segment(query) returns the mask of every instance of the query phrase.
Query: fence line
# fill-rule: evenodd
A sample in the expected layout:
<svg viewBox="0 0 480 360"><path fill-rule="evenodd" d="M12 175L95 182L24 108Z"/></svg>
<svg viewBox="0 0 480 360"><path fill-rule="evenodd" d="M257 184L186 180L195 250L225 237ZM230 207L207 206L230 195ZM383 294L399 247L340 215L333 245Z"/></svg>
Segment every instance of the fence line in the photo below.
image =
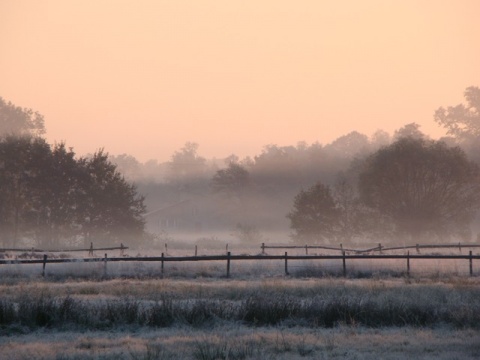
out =
<svg viewBox="0 0 480 360"><path fill-rule="evenodd" d="M347 260L360 259L374 259L378 260L397 259L406 259L406 263L407 275L410 275L410 262L414 259L431 259L444 260L448 259L469 260L469 270L470 276L473 276L473 260L480 260L480 255L473 255L471 250L468 255L432 255L412 254L408 253L399 255L389 254L347 254L344 250L341 255L289 255L286 251L284 255L233 255L229 252L225 255L185 256L165 256L163 252L160 257L107 257L106 252L104 257L88 258L75 258L63 259L55 258L51 259L45 254L42 259L24 259L0 260L0 264L6 265L13 264L42 264L42 275L45 276L45 269L47 264L104 262L104 275L107 275L107 262L160 262L162 277L164 273L164 263L169 262L188 262L211 261L227 261L226 278L230 277L230 265L231 261L253 260L259 261L270 260L281 260L285 262L285 275L289 275L288 268L288 261L303 260L342 260L343 275L347 277Z"/></svg>
<svg viewBox="0 0 480 360"><path fill-rule="evenodd" d="M85 248L77 249L79 248L69 249L41 249L33 247L31 248L0 248L0 253L7 252L18 252L41 253L49 253L72 252L88 252L88 256L93 256L93 252L96 251L120 250L120 255L123 256L125 250L130 249L121 243L119 247L106 247L94 248L92 242L89 248Z"/></svg>
<svg viewBox="0 0 480 360"><path fill-rule="evenodd" d="M443 249L452 248L459 249L460 253L462 248L480 248L480 244L460 244L462 243L454 244L420 244L404 246L386 247L381 245L381 242L376 246L371 248L363 249L344 248L342 243L339 247L334 247L318 245L301 245L303 246L295 245L266 245L263 242L261 245L262 254L266 254L265 249L305 249L306 256L308 253L308 249L318 249L338 251L342 252L344 251L349 252L360 253L379 252L397 250L401 250L416 249L417 253L420 253L420 249Z"/></svg>

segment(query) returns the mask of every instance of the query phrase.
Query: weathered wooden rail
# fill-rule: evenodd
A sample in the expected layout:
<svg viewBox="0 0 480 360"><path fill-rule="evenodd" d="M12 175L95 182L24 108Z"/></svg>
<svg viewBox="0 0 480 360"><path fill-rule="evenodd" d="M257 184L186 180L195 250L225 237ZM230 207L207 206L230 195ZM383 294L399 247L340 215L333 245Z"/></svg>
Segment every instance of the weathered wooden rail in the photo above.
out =
<svg viewBox="0 0 480 360"><path fill-rule="evenodd" d="M471 250L467 255L413 254L346 254L345 250L340 255L290 255L286 252L282 255L232 255L230 251L225 255L185 256L165 256L163 252L161 256L153 257L107 257L106 253L104 257L84 258L50 258L45 254L42 259L4 259L0 260L0 265L19 264L42 264L42 274L44 277L47 264L71 263L87 263L104 262L104 275L107 276L107 264L110 262L156 262L160 264L161 268L161 274L163 277L165 270L165 263L178 262L189 262L222 261L226 261L226 277L229 278L231 274L231 261L264 261L279 260L284 261L285 275L289 275L289 261L310 260L341 260L342 264L343 276L347 276L347 261L358 259L367 259L380 260L401 259L406 260L406 275L410 276L411 260L422 259L447 260L468 260L469 264L469 272L470 276L474 276L473 267L473 260L480 260L480 255L473 255Z"/></svg>
<svg viewBox="0 0 480 360"><path fill-rule="evenodd" d="M401 250L406 250L415 249L419 254L421 249L458 249L460 253L462 249L480 248L480 244L460 244L462 243L454 244L421 244L398 246L389 247L387 246L382 246L381 242L377 246L365 249L344 248L342 244L338 247L315 245L267 245L264 243L261 244L262 255L266 253L265 249L305 249L305 254L308 255L308 249L316 249L329 250L343 252L343 251L361 254L364 253L379 252Z"/></svg>
<svg viewBox="0 0 480 360"><path fill-rule="evenodd" d="M130 249L122 244L116 247L104 247L94 248L93 244L92 242L89 248L80 248L48 249L42 249L33 247L31 248L0 248L0 253L11 252L34 253L56 253L79 252L87 252L89 256L93 256L94 251L103 251L120 250L120 255L123 256L125 250Z"/></svg>

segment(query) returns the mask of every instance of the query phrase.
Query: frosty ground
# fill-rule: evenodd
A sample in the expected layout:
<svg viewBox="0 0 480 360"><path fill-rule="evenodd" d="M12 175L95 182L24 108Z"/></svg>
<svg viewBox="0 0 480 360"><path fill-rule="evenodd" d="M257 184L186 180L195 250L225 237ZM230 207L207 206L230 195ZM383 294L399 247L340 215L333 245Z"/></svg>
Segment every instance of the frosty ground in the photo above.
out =
<svg viewBox="0 0 480 360"><path fill-rule="evenodd" d="M91 280L79 278L59 277L42 279L9 274L0 280L0 357L7 359L292 359L326 359L335 358L358 359L377 357L384 359L418 358L429 359L475 359L480 357L480 281L478 277L453 276L431 277L380 277L362 279L337 277L307 278L275 276L228 279L216 277L178 277L163 279L152 277L127 277Z"/></svg>

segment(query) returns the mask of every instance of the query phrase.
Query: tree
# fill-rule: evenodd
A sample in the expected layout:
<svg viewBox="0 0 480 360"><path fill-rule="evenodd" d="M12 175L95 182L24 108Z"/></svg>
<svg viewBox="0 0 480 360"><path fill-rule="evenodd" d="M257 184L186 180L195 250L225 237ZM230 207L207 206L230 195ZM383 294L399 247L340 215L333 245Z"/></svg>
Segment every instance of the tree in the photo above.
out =
<svg viewBox="0 0 480 360"><path fill-rule="evenodd" d="M92 240L103 242L110 241L119 243L123 240L142 237L145 223L143 216L145 212L144 197L137 194L135 186L127 182L121 174L116 170L116 166L109 161L107 154L100 150L84 163L87 176L83 185L86 195L82 207L82 213L85 219L81 226L87 244Z"/></svg>
<svg viewBox="0 0 480 360"><path fill-rule="evenodd" d="M476 87L468 87L464 93L467 104L460 104L454 107L450 106L446 109L441 107L435 111L434 118L437 123L447 129L447 134L453 136L459 145L466 151L470 158L480 164L480 88Z"/></svg>
<svg viewBox="0 0 480 360"><path fill-rule="evenodd" d="M136 188L125 181L114 165L109 162L107 155L100 151L90 159L76 159L72 149L67 150L64 144L58 144L52 148L43 138L28 136L8 136L0 139L0 238L5 245L16 246L19 240L33 241L42 246L54 247L83 238L89 244L90 240L100 241L119 242L126 237L137 239L143 235L144 221L142 215L145 210L142 197L136 194Z"/></svg>
<svg viewBox="0 0 480 360"><path fill-rule="evenodd" d="M34 190L38 182L45 174L45 172L41 165L44 163L45 154L50 151L49 145L42 138L27 136L17 136L9 135L0 139L0 221L1 231L0 235L3 239L4 245L8 245L15 246L18 240L22 237L23 233L29 232L34 224L33 215L37 207L38 199L38 193Z"/></svg>
<svg viewBox="0 0 480 360"><path fill-rule="evenodd" d="M389 133L385 131L380 129L380 130L375 131L372 135L370 139L371 146L373 150L377 150L382 147L387 146L391 143L391 139Z"/></svg>
<svg viewBox="0 0 480 360"><path fill-rule="evenodd" d="M245 192L250 183L250 175L248 171L242 166L238 163L230 162L227 168L225 169L218 170L211 180L211 187L215 193L222 193L230 197L241 198Z"/></svg>
<svg viewBox="0 0 480 360"><path fill-rule="evenodd" d="M298 241L308 241L315 242L332 240L337 236L340 214L333 197L330 188L319 182L306 190L301 190L294 199L293 209L287 216L291 222L290 226L294 232L291 236Z"/></svg>
<svg viewBox="0 0 480 360"><path fill-rule="evenodd" d="M325 150L335 156L342 158L346 158L350 159L355 156L360 155L368 151L369 147L369 142L367 136L356 131L353 131L348 134L340 137L327 146L325 146Z"/></svg>
<svg viewBox="0 0 480 360"><path fill-rule="evenodd" d="M0 99L0 136L5 135L30 135L37 136L45 133L44 120L43 116L39 113L27 108L23 108L16 106L10 102L7 103L1 96Z"/></svg>
<svg viewBox="0 0 480 360"><path fill-rule="evenodd" d="M182 183L187 182L199 177L203 177L206 169L206 159L198 155L197 153L199 145L197 143L187 142L181 150L174 153L171 158L169 165L171 177L173 181Z"/></svg>
<svg viewBox="0 0 480 360"><path fill-rule="evenodd" d="M401 128L395 131L394 136L394 141L396 141L402 138L408 138L421 139L425 138L425 134L424 134L419 130L420 126L419 124L415 123L410 123L405 125Z"/></svg>
<svg viewBox="0 0 480 360"><path fill-rule="evenodd" d="M334 186L333 196L338 214L337 236L344 242L350 242L357 236L364 232L365 216L365 211L354 189L344 176L339 176Z"/></svg>
<svg viewBox="0 0 480 360"><path fill-rule="evenodd" d="M478 166L467 160L465 153L458 147L449 148L445 143L431 140L408 138L402 138L390 146L380 149L366 160L359 178L359 189L362 201L367 205L391 218L399 235L412 239L422 236L435 236L442 239L449 235L468 236L469 225L476 210L480 205L480 174Z"/></svg>
<svg viewBox="0 0 480 360"><path fill-rule="evenodd" d="M434 118L437 123L447 129L447 133L453 136L459 140L467 140L473 138L480 139L480 88L471 86L467 88L464 93L464 96L468 105L460 104L454 107L450 106L446 109L441 107L435 111Z"/></svg>
<svg viewBox="0 0 480 360"><path fill-rule="evenodd" d="M76 160L72 149L67 149L64 142L56 145L37 160L42 170L42 175L36 178L31 185L34 194L35 204L35 227L34 237L39 245L55 248L63 242L69 242L82 234L81 224L84 220L84 215L81 211L86 191L82 186L85 182L87 175L83 169L84 159Z"/></svg>
<svg viewBox="0 0 480 360"><path fill-rule="evenodd" d="M124 177L130 181L137 181L143 178L143 173L141 163L133 156L127 154L123 154L115 156L109 155L109 161L116 165L117 169L121 172Z"/></svg>

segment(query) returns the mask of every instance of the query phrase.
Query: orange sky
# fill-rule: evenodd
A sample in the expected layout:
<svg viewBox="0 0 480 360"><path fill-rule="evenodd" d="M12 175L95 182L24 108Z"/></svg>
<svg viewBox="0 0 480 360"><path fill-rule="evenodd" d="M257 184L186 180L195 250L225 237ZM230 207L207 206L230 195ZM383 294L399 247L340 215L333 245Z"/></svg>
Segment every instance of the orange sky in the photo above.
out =
<svg viewBox="0 0 480 360"><path fill-rule="evenodd" d="M223 157L233 153L240 156L255 155L267 144L294 145L299 141L327 143L354 129L370 135L378 128L391 132L407 123L418 122L422 130L437 138L444 133L433 121L433 111L440 106L455 105L463 101L463 92L467 86L480 86L480 0L427 0L291 1L273 0L251 1L203 0L147 1L91 0L0 0L0 96L18 105L33 108L45 115L48 141L64 141L79 154L92 152L103 146L111 154L128 153L143 161L153 158L166 160L187 141L200 143L199 153L206 157Z"/></svg>

